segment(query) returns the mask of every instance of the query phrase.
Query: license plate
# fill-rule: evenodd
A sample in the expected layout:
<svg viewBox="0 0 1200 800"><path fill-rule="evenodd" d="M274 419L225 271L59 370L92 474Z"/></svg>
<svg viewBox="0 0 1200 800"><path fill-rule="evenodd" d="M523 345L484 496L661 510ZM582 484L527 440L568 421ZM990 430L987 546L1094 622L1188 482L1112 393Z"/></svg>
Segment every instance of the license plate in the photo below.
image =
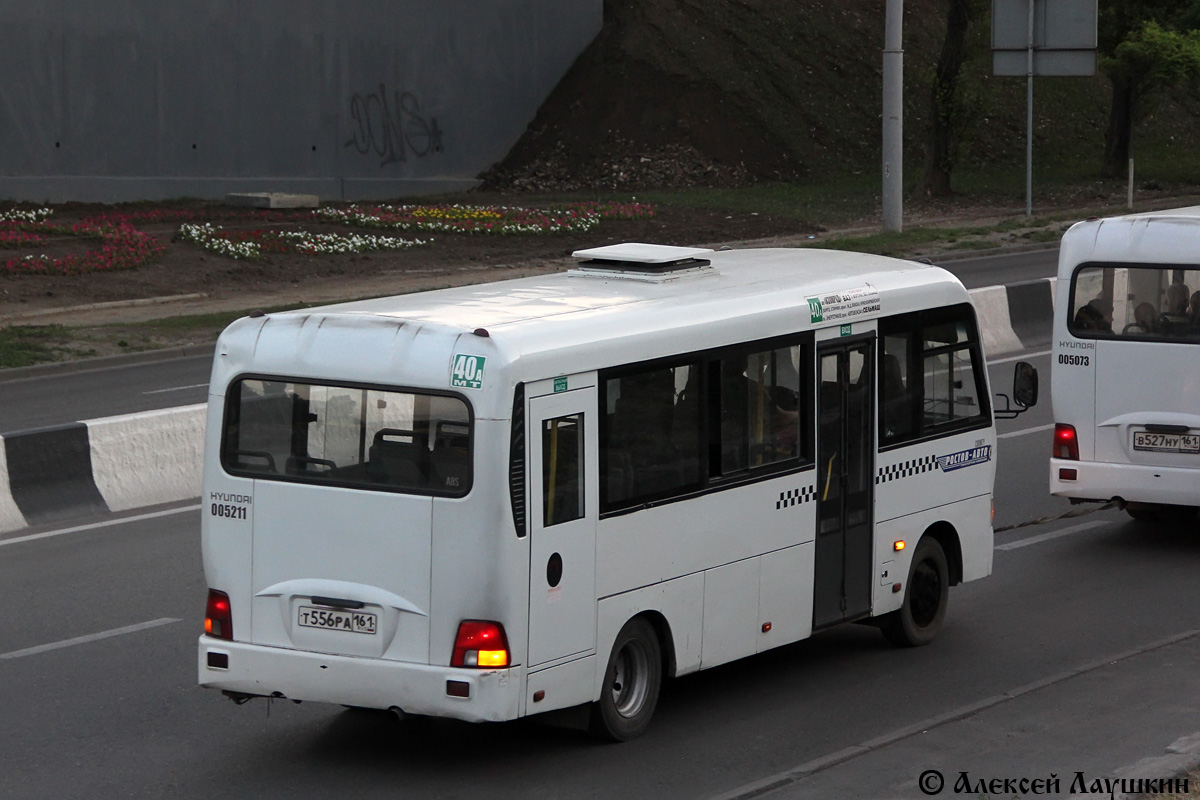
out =
<svg viewBox="0 0 1200 800"><path fill-rule="evenodd" d="M372 635L376 633L377 616L373 613L357 611L350 611L320 608L309 606L300 606L298 613L298 624L303 627L333 630Z"/></svg>
<svg viewBox="0 0 1200 800"><path fill-rule="evenodd" d="M1200 435L1194 434L1169 434L1144 431L1135 431L1133 435L1133 449L1141 451L1180 453L1200 453Z"/></svg>

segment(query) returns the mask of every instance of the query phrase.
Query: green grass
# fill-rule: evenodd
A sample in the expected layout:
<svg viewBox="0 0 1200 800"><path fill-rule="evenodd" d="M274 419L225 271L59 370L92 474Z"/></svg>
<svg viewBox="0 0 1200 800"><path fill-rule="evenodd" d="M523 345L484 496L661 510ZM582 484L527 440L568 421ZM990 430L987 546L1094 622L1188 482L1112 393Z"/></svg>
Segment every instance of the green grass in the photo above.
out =
<svg viewBox="0 0 1200 800"><path fill-rule="evenodd" d="M81 351L70 346L76 341L76 336L72 330L62 325L47 325L11 326L0 327L0 368L9 368L30 366L35 364L93 355L95 351L87 347Z"/></svg>
<svg viewBox="0 0 1200 800"><path fill-rule="evenodd" d="M1075 215L1065 222L1055 216L1006 219L993 226L943 227L913 227L897 232L832 237L813 241L812 246L826 248L901 257L925 250L953 251L986 249L1017 244L1048 243L1057 241L1065 230L1079 215Z"/></svg>

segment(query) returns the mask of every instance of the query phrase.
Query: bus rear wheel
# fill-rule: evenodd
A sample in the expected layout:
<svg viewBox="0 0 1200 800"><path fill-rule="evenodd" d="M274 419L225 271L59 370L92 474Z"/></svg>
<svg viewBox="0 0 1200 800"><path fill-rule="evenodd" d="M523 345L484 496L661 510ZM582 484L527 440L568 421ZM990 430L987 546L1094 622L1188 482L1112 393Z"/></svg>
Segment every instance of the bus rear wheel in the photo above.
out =
<svg viewBox="0 0 1200 800"><path fill-rule="evenodd" d="M936 539L926 536L921 539L913 555L901 608L882 617L880 627L885 637L896 646L912 647L926 645L935 638L943 623L948 602L949 582L948 564L942 547Z"/></svg>
<svg viewBox="0 0 1200 800"><path fill-rule="evenodd" d="M616 638L605 672L600 698L591 708L590 732L598 738L616 742L627 741L641 735L648 727L658 699L662 677L661 646L654 628L643 618L633 618L625 624Z"/></svg>

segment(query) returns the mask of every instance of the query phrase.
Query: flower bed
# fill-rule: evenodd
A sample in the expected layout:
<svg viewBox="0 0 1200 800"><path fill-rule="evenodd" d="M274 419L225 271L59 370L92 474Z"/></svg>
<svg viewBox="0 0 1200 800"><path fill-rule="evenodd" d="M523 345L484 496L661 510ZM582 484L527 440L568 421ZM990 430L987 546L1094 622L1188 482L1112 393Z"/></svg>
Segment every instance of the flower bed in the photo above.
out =
<svg viewBox="0 0 1200 800"><path fill-rule="evenodd" d="M213 223L229 220L265 223L328 222L364 228L427 233L518 235L587 232L606 219L635 219L652 217L656 209L650 204L585 202L540 209L503 206L442 205L355 205L307 211L282 211L210 208L118 211L96 214L71 225L54 223L51 209L11 209L0 213L0 248L25 248L48 245L53 239L97 239L101 246L80 255L53 256L42 253L0 259L0 272L11 274L68 274L129 269L151 262L164 252L167 245L154 236L138 229L136 225L182 223L177 238L234 259L259 259L271 253L336 254L405 249L430 243L427 239L410 239L358 233L316 233L302 230L284 231L267 227L250 231L227 230Z"/></svg>
<svg viewBox="0 0 1200 800"><path fill-rule="evenodd" d="M335 207L320 209L313 214L326 221L361 227L417 232L487 234L503 235L571 232L576 233L591 230L604 219L634 219L654 216L654 205L638 203L589 203L578 203L546 210L503 206L429 205L388 205Z"/></svg>
<svg viewBox="0 0 1200 800"><path fill-rule="evenodd" d="M265 253L341 254L383 250L396 250L428 244L426 240L357 234L316 233L305 231L254 230L248 231L230 231L207 223L181 225L178 238L196 244L218 254L237 259L257 260Z"/></svg>
<svg viewBox="0 0 1200 800"><path fill-rule="evenodd" d="M0 214L0 246L13 247L46 242L52 237L96 238L101 242L100 248L80 255L72 255L56 258L43 254L9 258L0 262L0 272L12 274L76 274L96 271L130 269L153 260L165 251L165 246L152 236L137 230L130 222L107 215L89 217L73 225L55 225L49 221L50 209L23 210L13 209Z"/></svg>

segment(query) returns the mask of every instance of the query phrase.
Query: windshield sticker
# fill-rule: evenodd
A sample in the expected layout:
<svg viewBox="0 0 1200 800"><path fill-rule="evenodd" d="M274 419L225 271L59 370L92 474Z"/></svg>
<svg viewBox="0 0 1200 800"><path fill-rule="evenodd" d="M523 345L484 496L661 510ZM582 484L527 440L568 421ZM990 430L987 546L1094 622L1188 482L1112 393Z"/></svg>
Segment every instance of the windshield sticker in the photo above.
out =
<svg viewBox="0 0 1200 800"><path fill-rule="evenodd" d="M985 463L991 460L991 445L977 447L943 456L938 456L937 461L940 468L943 472L948 472Z"/></svg>
<svg viewBox="0 0 1200 800"><path fill-rule="evenodd" d="M873 313L880 312L880 297L876 288L868 284L864 287L818 297L807 298L810 310L810 323L832 322Z"/></svg>
<svg viewBox="0 0 1200 800"><path fill-rule="evenodd" d="M451 386L458 388L481 389L484 376L486 357L482 356L461 354L455 356L452 368Z"/></svg>

